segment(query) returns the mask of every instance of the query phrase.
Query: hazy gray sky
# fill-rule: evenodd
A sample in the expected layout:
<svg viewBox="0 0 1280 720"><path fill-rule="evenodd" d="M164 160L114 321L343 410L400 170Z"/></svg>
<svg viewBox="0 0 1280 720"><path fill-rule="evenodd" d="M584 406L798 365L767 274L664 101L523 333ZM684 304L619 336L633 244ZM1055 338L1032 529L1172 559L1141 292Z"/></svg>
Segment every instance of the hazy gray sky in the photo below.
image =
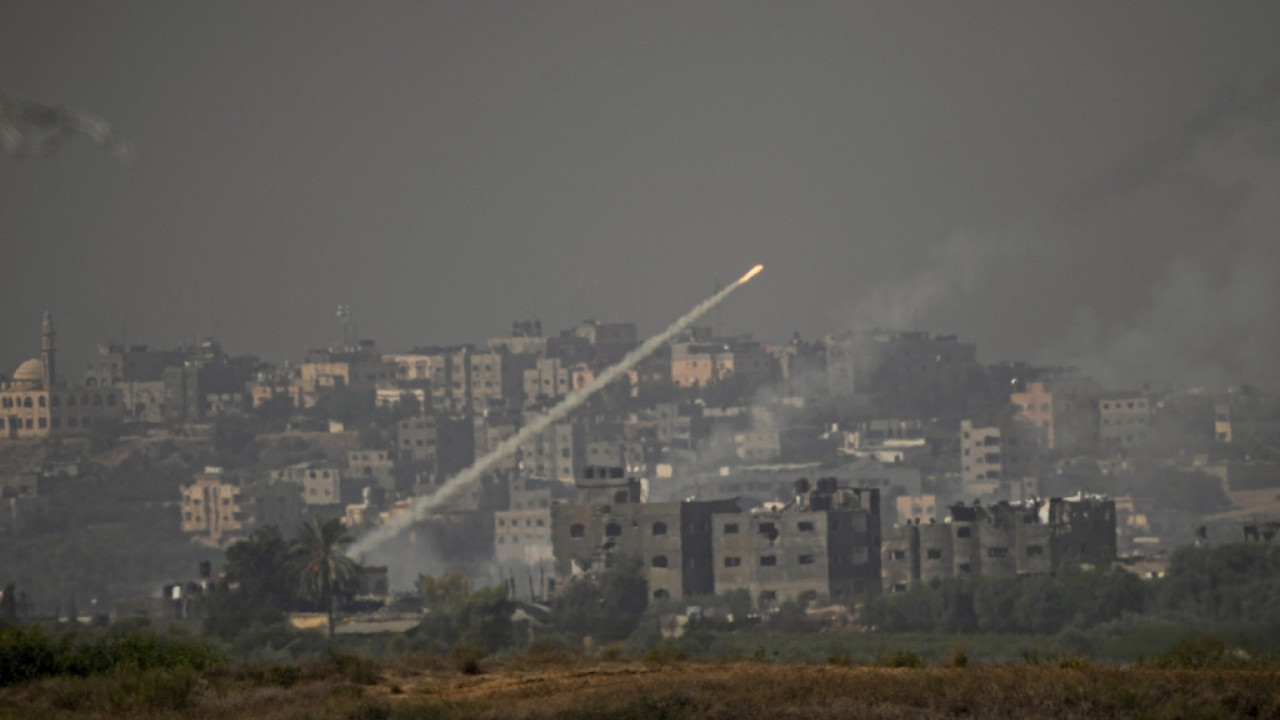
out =
<svg viewBox="0 0 1280 720"><path fill-rule="evenodd" d="M231 349L281 361L335 340L334 307L347 302L361 331L387 349L483 340L529 315L555 330L585 318L636 320L648 334L759 261L768 271L724 306L726 328L784 341L794 329L811 337L860 323L906 323L975 340L982 359L1078 360L1121 382L1149 369L1154 376L1277 382L1280 246L1279 3L584 2L580 3L73 3L8 1L0 25L0 93L86 109L108 118L139 150L139 163L127 170L85 140L44 159L0 159L0 215L4 255L0 358L6 372L37 351L40 314L53 310L69 355L109 336L165 346L212 331Z"/></svg>

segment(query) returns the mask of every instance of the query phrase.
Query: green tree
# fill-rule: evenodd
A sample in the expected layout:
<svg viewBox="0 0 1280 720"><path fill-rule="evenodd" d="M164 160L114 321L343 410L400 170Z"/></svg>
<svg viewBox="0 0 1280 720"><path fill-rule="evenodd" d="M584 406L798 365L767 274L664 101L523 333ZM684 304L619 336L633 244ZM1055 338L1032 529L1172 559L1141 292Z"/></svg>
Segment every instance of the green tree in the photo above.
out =
<svg viewBox="0 0 1280 720"><path fill-rule="evenodd" d="M312 523L304 525L289 549L289 565L293 572L299 596L317 603L325 609L328 619L328 636L333 637L336 622L337 601L339 592L353 584L359 571L356 563L344 554L344 548L354 540L340 520L335 518L324 521L317 519Z"/></svg>
<svg viewBox="0 0 1280 720"><path fill-rule="evenodd" d="M515 644L515 627L511 619L515 604L507 595L504 587L496 586L477 591L466 598L458 608L455 614L455 625L460 632L462 641L491 653Z"/></svg>
<svg viewBox="0 0 1280 720"><path fill-rule="evenodd" d="M286 577L287 545L276 526L267 526L253 532L247 539L234 544L226 550L226 563L224 575L202 599L206 612L205 628L208 633L227 639L254 625L271 625L282 621L284 612L291 608L293 600L293 588Z"/></svg>
<svg viewBox="0 0 1280 720"><path fill-rule="evenodd" d="M420 575L418 580L419 590L429 612L450 611L457 607L467 599L468 594L467 579L459 572L455 570L438 578L428 575Z"/></svg>
<svg viewBox="0 0 1280 720"><path fill-rule="evenodd" d="M647 607L648 593L643 564L638 558L623 557L616 559L614 567L605 570L596 581L584 579L575 580L558 593L553 608L555 624L565 632L572 635L592 637L604 643L624 639L634 630Z"/></svg>

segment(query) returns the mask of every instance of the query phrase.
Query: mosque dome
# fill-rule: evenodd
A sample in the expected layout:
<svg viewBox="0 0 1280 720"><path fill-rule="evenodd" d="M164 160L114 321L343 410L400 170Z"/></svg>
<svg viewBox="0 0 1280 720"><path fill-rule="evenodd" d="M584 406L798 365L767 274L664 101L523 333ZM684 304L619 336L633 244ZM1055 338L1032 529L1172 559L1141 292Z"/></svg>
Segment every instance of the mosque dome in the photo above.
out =
<svg viewBox="0 0 1280 720"><path fill-rule="evenodd" d="M20 385L33 386L43 383L44 375L44 366L42 361L36 358L32 358L22 363L13 374L11 382L15 385Z"/></svg>

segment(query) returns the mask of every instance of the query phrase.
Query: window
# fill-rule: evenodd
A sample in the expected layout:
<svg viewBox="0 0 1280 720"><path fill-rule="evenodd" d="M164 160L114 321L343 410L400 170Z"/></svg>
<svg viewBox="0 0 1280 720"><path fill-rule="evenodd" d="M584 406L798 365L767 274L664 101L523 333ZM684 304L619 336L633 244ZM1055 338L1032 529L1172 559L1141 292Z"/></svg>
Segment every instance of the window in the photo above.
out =
<svg viewBox="0 0 1280 720"><path fill-rule="evenodd" d="M655 522L652 526L652 533L654 536L663 535L667 534L667 527L665 523L659 522Z"/></svg>
<svg viewBox="0 0 1280 720"><path fill-rule="evenodd" d="M814 523L806 521L797 523L797 530L801 532L815 532Z"/></svg>
<svg viewBox="0 0 1280 720"><path fill-rule="evenodd" d="M961 574L967 574L971 573L972 569L970 563L963 563L957 568Z"/></svg>
<svg viewBox="0 0 1280 720"><path fill-rule="evenodd" d="M38 406L42 408L46 407L46 396L42 395L38 397Z"/></svg>
<svg viewBox="0 0 1280 720"><path fill-rule="evenodd" d="M798 560L799 564L804 565L814 564L815 560L815 556L812 554L805 554L799 556Z"/></svg>
<svg viewBox="0 0 1280 720"><path fill-rule="evenodd" d="M664 568L668 567L668 561L666 556L662 555L651 557L651 566L655 568Z"/></svg>
<svg viewBox="0 0 1280 720"><path fill-rule="evenodd" d="M992 558L1007 558L1009 553L1007 547L992 547L988 549L988 556Z"/></svg>
<svg viewBox="0 0 1280 720"><path fill-rule="evenodd" d="M1026 555L1029 557L1039 557L1043 555L1043 547L1039 545L1031 545L1026 548Z"/></svg>
<svg viewBox="0 0 1280 720"><path fill-rule="evenodd" d="M570 526L570 537L575 538L580 538L584 537L585 531L584 525L580 524L575 524Z"/></svg>
<svg viewBox="0 0 1280 720"><path fill-rule="evenodd" d="M771 567L776 566L777 562L776 556L772 555L765 555L760 557L760 565L763 567Z"/></svg>
<svg viewBox="0 0 1280 720"><path fill-rule="evenodd" d="M777 532L775 524L771 522L761 522L758 531L760 535L771 535L776 536Z"/></svg>
<svg viewBox="0 0 1280 720"><path fill-rule="evenodd" d="M102 396L96 393L93 397L93 406L102 406L103 402L102 401Z"/></svg>
<svg viewBox="0 0 1280 720"><path fill-rule="evenodd" d="M30 408L33 406L31 397L26 397L23 401L23 407Z"/></svg>
<svg viewBox="0 0 1280 720"><path fill-rule="evenodd" d="M906 556L905 551L896 549L888 550L888 559L893 560L905 560Z"/></svg>
<svg viewBox="0 0 1280 720"><path fill-rule="evenodd" d="M106 397L106 404L109 406L114 406L116 402L116 397L112 394L108 394Z"/></svg>
<svg viewBox="0 0 1280 720"><path fill-rule="evenodd" d="M727 568L739 567L741 564L741 559L738 557L724 557L724 566Z"/></svg>
<svg viewBox="0 0 1280 720"><path fill-rule="evenodd" d="M941 549L937 548L928 548L926 552L927 558L931 560L940 560L942 557L942 553Z"/></svg>
<svg viewBox="0 0 1280 720"><path fill-rule="evenodd" d="M47 428L47 419L44 417L40 417L38 420L38 427L42 429Z"/></svg>
<svg viewBox="0 0 1280 720"><path fill-rule="evenodd" d="M958 527L956 530L956 537L967 538L971 537L971 528L966 526L964 527Z"/></svg>
<svg viewBox="0 0 1280 720"><path fill-rule="evenodd" d="M653 593L653 597L656 599L665 599L669 597L669 593L666 589L658 588Z"/></svg>
<svg viewBox="0 0 1280 720"><path fill-rule="evenodd" d="M724 526L724 534L737 534L739 531L739 526L735 523L729 523Z"/></svg>
<svg viewBox="0 0 1280 720"><path fill-rule="evenodd" d="M608 537L616 537L621 535L622 529L620 524L611 522L605 528L605 535Z"/></svg>

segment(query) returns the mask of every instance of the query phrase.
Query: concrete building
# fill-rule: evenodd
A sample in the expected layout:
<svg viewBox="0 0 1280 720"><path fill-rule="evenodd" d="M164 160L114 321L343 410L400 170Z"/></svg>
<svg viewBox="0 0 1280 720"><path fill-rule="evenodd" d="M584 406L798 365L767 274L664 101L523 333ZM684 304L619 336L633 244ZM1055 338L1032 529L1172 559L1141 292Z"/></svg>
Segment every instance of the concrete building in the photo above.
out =
<svg viewBox="0 0 1280 720"><path fill-rule="evenodd" d="M725 379L734 374L735 370L734 354L727 345L720 343L686 341L671 343L671 382L681 388L704 387L711 383Z"/></svg>
<svg viewBox="0 0 1280 720"><path fill-rule="evenodd" d="M807 480L797 486L792 502L744 513L736 499L653 503L643 502L643 484L616 468L590 468L578 482L578 499L574 504L552 504L552 534L557 578L561 585L573 577L597 572L627 555L642 560L652 599L691 597L745 588L761 606L812 595L846 598L879 593L880 559L879 490L839 488L834 478L824 478L810 491Z"/></svg>
<svg viewBox="0 0 1280 720"><path fill-rule="evenodd" d="M343 474L340 468L330 462L305 462L270 471L271 481L291 482L302 488L302 499L305 505L343 505L358 502L360 498L360 482L344 482ZM374 484L371 479L363 485Z"/></svg>
<svg viewBox="0 0 1280 720"><path fill-rule="evenodd" d="M504 568L544 566L550 566L554 558L552 538L552 512L549 506L507 510L494 512L494 534L495 540L494 561Z"/></svg>
<svg viewBox="0 0 1280 720"><path fill-rule="evenodd" d="M25 361L16 369L7 385L0 387L0 441L38 440L51 437L87 436L95 425L120 421L123 417L123 405L119 391L114 388L80 388L65 386L56 373L54 331L51 316L46 312L43 323L42 356Z"/></svg>
<svg viewBox="0 0 1280 720"><path fill-rule="evenodd" d="M396 363L384 359L377 353L375 344L370 340L361 340L359 349L353 352L338 352L327 350L311 350L300 367L300 382L304 388L319 391L347 389L363 392L372 392L381 385L389 385L395 381L400 368Z"/></svg>
<svg viewBox="0 0 1280 720"><path fill-rule="evenodd" d="M395 465L391 450L349 450L347 458L347 476L376 484L385 490L395 490L395 480L393 474Z"/></svg>
<svg viewBox="0 0 1280 720"><path fill-rule="evenodd" d="M521 446L519 454L519 472L522 477L554 479L570 487L585 465L584 431L581 423L569 419L553 425ZM526 413L525 422L532 420L538 413Z"/></svg>
<svg viewBox="0 0 1280 720"><path fill-rule="evenodd" d="M562 364L560 358L538 358L533 367L524 371L523 376L524 395L527 401L556 399L568 394L573 388L570 369Z"/></svg>
<svg viewBox="0 0 1280 720"><path fill-rule="evenodd" d="M821 478L811 490L807 481L797 481L795 499L786 505L735 513L722 513L714 515L715 592L746 589L761 608L788 600L823 596L840 602L879 593L880 550L879 490L873 489L838 487L836 478Z"/></svg>
<svg viewBox="0 0 1280 720"><path fill-rule="evenodd" d="M97 352L86 361L84 373L84 386L89 388L118 386L133 382L161 381L166 368L181 365L185 359L182 350L161 351L151 350L145 345L126 346L122 344L107 343L98 345Z"/></svg>
<svg viewBox="0 0 1280 720"><path fill-rule="evenodd" d="M1116 507L1114 501L1092 495L1013 503L1002 502L991 506L958 504L948 509L949 514L942 523L932 516L925 523L919 518L887 528L884 533L882 581L886 592L902 592L915 583L935 584L944 579L975 576L1004 577L1032 574L1053 574L1068 566L1111 563L1116 557Z"/></svg>
<svg viewBox="0 0 1280 720"><path fill-rule="evenodd" d="M1140 393L1128 392L1102 394L1097 400L1099 421L1098 436L1104 447L1130 447L1146 440L1151 411L1148 399Z"/></svg>
<svg viewBox="0 0 1280 720"><path fill-rule="evenodd" d="M712 540L713 517L719 512L737 512L735 501L673 503L628 502L555 504L551 508L554 557L558 588L562 587L575 577L597 573L626 556L637 558L643 563L651 599L678 598L715 593ZM614 492L630 493L629 485L621 485Z"/></svg>
<svg viewBox="0 0 1280 720"><path fill-rule="evenodd" d="M1044 443L1045 448L1052 450L1055 446L1055 427L1054 394L1048 390L1045 382L1031 382L1026 384L1026 391L1011 393L1010 400L1024 419L1043 433Z"/></svg>
<svg viewBox="0 0 1280 720"><path fill-rule="evenodd" d="M1003 475L1001 432L999 427L975 427L970 420L962 420L959 436L960 461L964 492L973 495L993 495L998 491Z"/></svg>
<svg viewBox="0 0 1280 720"><path fill-rule="evenodd" d="M287 536L293 533L303 520L302 487L296 483L278 480L268 480L250 484L218 467L208 467L196 476L191 484L182 488L182 530L191 536L193 541L211 547L223 547L245 538L256 529L269 524L277 526Z"/></svg>
<svg viewBox="0 0 1280 720"><path fill-rule="evenodd" d="M426 415L419 415L399 420L396 429L395 444L397 455L402 458L414 461L430 461L435 458L438 440L437 420L433 417Z"/></svg>

